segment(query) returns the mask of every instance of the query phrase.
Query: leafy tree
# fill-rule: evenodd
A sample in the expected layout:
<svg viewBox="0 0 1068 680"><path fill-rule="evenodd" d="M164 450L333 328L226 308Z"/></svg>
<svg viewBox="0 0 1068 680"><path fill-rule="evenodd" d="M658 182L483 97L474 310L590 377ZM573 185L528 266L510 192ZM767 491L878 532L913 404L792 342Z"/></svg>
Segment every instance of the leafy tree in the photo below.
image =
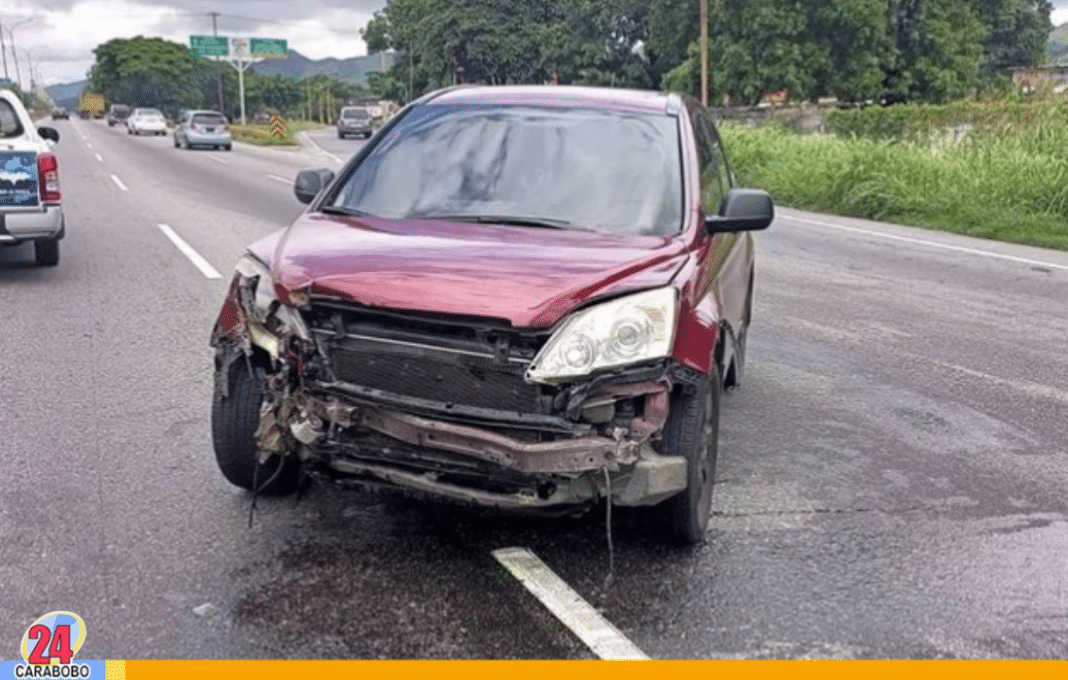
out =
<svg viewBox="0 0 1068 680"><path fill-rule="evenodd" d="M987 31L973 7L964 0L890 0L891 14L890 18L895 50L886 68L887 76L883 83L891 90L908 93L909 98L935 102L942 102L968 95L978 84L979 67Z"/></svg>
<svg viewBox="0 0 1068 680"><path fill-rule="evenodd" d="M209 61L192 53L187 46L157 38L138 36L130 39L116 38L100 45L93 50L97 60L90 70L90 89L102 93L108 101L124 103L137 107L155 107L173 116L181 108L199 108L205 104L204 94L214 82L214 74Z"/></svg>
<svg viewBox="0 0 1068 680"><path fill-rule="evenodd" d="M1028 66L1043 63L1046 56L1047 43L1052 27L1050 19L1052 4L1046 0L973 0L972 4L988 29L981 67L981 76L988 81L1004 75L1008 68L1014 66Z"/></svg>

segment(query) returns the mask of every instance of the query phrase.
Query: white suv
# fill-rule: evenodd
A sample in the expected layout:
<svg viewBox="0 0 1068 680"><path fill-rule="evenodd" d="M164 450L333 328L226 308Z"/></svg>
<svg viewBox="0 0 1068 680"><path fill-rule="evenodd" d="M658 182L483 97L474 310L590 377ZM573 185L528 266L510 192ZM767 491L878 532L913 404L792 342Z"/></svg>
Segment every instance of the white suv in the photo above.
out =
<svg viewBox="0 0 1068 680"><path fill-rule="evenodd" d="M58 159L52 151L52 143L60 141L58 132L50 127L36 128L19 98L9 90L0 88L0 246L16 245L29 241L34 241L37 265L52 266L59 263L59 241L63 238L65 230L58 173Z"/></svg>

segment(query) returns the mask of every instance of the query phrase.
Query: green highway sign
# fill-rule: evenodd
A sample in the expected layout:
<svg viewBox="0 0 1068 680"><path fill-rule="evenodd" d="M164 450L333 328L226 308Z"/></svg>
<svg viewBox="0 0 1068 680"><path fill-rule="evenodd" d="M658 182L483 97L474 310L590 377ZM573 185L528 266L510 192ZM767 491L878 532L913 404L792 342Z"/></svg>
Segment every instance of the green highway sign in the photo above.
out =
<svg viewBox="0 0 1068 680"><path fill-rule="evenodd" d="M229 56L229 38L221 36L195 36L190 36L190 49L195 53L204 56Z"/></svg>
<svg viewBox="0 0 1068 680"><path fill-rule="evenodd" d="M287 54L287 41L283 39L251 38L249 48L252 57L257 58L285 58Z"/></svg>

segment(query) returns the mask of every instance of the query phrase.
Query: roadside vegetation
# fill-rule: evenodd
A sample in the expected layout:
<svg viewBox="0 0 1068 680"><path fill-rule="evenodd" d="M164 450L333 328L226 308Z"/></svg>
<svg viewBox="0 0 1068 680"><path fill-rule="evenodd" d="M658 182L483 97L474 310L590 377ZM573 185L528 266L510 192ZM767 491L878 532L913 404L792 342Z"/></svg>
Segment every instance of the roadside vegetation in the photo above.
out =
<svg viewBox="0 0 1068 680"><path fill-rule="evenodd" d="M846 117L839 118L838 134L801 135L784 127L754 128L726 122L721 129L741 183L766 189L780 205L900 223L1037 246L1068 250L1068 100L1060 99L1045 103L985 105L971 102L944 107L893 107L856 114L852 125L845 125ZM893 134L877 119L895 118Z"/></svg>
<svg viewBox="0 0 1068 680"><path fill-rule="evenodd" d="M319 122L304 120L286 120L286 132L279 137L272 135L269 125L265 124L249 124L243 125L237 124L231 125L231 131L233 138L237 141L263 146L293 147L301 145L298 136L301 132L326 128Z"/></svg>

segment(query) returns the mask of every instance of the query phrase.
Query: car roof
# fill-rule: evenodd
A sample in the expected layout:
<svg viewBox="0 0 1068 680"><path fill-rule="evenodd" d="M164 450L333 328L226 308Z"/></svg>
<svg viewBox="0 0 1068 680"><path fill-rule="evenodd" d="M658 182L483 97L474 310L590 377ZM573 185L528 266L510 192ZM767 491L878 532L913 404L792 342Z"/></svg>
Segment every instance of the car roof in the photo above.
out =
<svg viewBox="0 0 1068 680"><path fill-rule="evenodd" d="M440 91L429 96L425 102L435 104L508 105L562 106L576 108L642 111L665 113L678 109L680 102L676 94L657 91L600 87L548 85L517 85L513 86L464 86Z"/></svg>

